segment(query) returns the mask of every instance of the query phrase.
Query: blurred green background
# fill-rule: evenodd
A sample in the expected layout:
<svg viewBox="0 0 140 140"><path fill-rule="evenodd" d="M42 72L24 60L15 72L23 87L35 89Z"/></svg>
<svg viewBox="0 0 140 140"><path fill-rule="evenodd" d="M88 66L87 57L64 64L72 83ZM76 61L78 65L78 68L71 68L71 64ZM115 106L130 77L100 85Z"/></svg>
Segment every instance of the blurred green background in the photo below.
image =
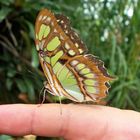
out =
<svg viewBox="0 0 140 140"><path fill-rule="evenodd" d="M89 52L100 57L104 62L110 73L118 78L111 83L112 88L110 90L109 95L106 100L109 106L113 106L118 108L129 109L140 111L140 1L136 0L81 0L31 0L0 0L0 72L0 104L25 103L39 103L39 93L43 85L45 78L40 67L37 51L35 50L34 33L35 20L38 13L42 8L47 8L56 13L62 13L70 18L71 24L80 35L80 36L87 46L89 50ZM3 135L4 136L0 136L0 140L27 139L27 138L12 137ZM46 102L50 103L53 102L57 102L56 98L48 94ZM55 140L61 138L43 138L49 140ZM36 137L28 139L44 139L42 138ZM63 100L63 103L67 103L71 101Z"/></svg>

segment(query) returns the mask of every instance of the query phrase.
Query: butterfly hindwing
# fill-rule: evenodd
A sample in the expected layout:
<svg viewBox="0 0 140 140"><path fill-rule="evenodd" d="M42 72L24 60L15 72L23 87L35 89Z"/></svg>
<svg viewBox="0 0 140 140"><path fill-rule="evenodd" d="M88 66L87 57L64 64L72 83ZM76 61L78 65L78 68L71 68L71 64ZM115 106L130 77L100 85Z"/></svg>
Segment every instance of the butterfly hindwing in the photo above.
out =
<svg viewBox="0 0 140 140"><path fill-rule="evenodd" d="M78 96L81 96L81 99L84 100L88 101L89 100L99 100L104 97L106 96L108 89L108 83L112 78L107 72L104 66L103 62L96 57L92 55L86 54L88 55L80 55L73 58L68 61L64 67L59 71L58 78L61 82L62 85L68 93L76 92ZM84 94L83 95L79 95L80 92ZM102 69L100 68L101 66L102 68ZM74 95L74 94L75 93L71 94Z"/></svg>

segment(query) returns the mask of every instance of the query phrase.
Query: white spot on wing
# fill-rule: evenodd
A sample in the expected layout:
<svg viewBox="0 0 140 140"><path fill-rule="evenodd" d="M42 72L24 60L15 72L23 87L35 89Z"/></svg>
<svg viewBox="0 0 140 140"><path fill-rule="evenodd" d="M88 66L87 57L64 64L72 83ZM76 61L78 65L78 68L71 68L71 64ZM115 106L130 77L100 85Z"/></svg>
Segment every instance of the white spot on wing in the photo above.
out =
<svg viewBox="0 0 140 140"><path fill-rule="evenodd" d="M73 41L74 38L71 34L71 38Z"/></svg>
<svg viewBox="0 0 140 140"><path fill-rule="evenodd" d="M39 22L42 18L42 15L39 16Z"/></svg>
<svg viewBox="0 0 140 140"><path fill-rule="evenodd" d="M73 66L74 66L78 64L78 61L76 60L74 60L69 63Z"/></svg>
<svg viewBox="0 0 140 140"><path fill-rule="evenodd" d="M78 38L78 35L75 31L74 33L76 37L77 36Z"/></svg>
<svg viewBox="0 0 140 140"><path fill-rule="evenodd" d="M71 48L70 47L68 43L65 43L65 47L67 50Z"/></svg>
<svg viewBox="0 0 140 140"><path fill-rule="evenodd" d="M74 50L70 50L68 51L69 55L74 56L76 54Z"/></svg>
<svg viewBox="0 0 140 140"><path fill-rule="evenodd" d="M68 31L68 30L66 30L65 32L67 35Z"/></svg>
<svg viewBox="0 0 140 140"><path fill-rule="evenodd" d="M62 25L64 22L62 19L61 21Z"/></svg>
<svg viewBox="0 0 140 140"><path fill-rule="evenodd" d="M48 16L43 16L42 20L45 20L47 17Z"/></svg>
<svg viewBox="0 0 140 140"><path fill-rule="evenodd" d="M51 20L51 18L49 17L45 20L48 22L52 21Z"/></svg>
<svg viewBox="0 0 140 140"><path fill-rule="evenodd" d="M54 29L54 32L57 33L57 31L58 30Z"/></svg>
<svg viewBox="0 0 140 140"><path fill-rule="evenodd" d="M78 49L79 46L78 43L75 43L75 45Z"/></svg>
<svg viewBox="0 0 140 140"><path fill-rule="evenodd" d="M60 34L60 39L63 40L64 40L63 36L61 35Z"/></svg>
<svg viewBox="0 0 140 140"><path fill-rule="evenodd" d="M51 22L51 25L54 26L54 24L55 23Z"/></svg>
<svg viewBox="0 0 140 140"><path fill-rule="evenodd" d="M80 54L84 52L82 49L79 49L79 52Z"/></svg>

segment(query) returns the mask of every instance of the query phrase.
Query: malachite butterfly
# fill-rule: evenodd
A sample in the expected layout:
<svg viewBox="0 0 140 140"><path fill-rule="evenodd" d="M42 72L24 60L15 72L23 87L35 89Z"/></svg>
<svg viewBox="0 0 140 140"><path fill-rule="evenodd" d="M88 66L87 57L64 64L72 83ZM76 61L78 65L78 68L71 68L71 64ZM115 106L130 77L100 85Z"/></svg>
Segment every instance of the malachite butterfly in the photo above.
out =
<svg viewBox="0 0 140 140"><path fill-rule="evenodd" d="M95 56L87 53L87 49L85 45L81 40L76 32L71 28L69 19L62 15L56 15L46 9L40 10L40 12L36 20L35 29L35 34L36 38L35 40L36 46L39 56L40 61L45 75L47 79L44 86L48 92L56 96L65 97L74 101L79 102L89 101L98 102L102 98L106 97L109 87L109 81L113 79L107 72L102 61Z"/></svg>

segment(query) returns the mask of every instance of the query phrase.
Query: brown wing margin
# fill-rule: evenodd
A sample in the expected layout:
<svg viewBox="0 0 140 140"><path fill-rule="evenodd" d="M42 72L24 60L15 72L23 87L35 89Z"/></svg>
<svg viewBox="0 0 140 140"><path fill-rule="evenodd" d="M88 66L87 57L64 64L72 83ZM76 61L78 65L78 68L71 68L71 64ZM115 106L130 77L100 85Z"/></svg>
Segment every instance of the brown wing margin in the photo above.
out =
<svg viewBox="0 0 140 140"><path fill-rule="evenodd" d="M114 79L115 77L109 75L106 68L104 66L104 62L102 61L96 56L90 54L86 54L85 57L86 57L91 61L92 61L97 65L99 69L103 74L104 76L109 78Z"/></svg>
<svg viewBox="0 0 140 140"><path fill-rule="evenodd" d="M70 25L70 21L69 18L63 15L57 14L55 14L55 16L57 20L58 25L60 26L65 33L70 39L74 44L77 44L76 47L83 50L81 52L80 54L85 54L89 51L88 50L86 46L82 40L81 40L79 36Z"/></svg>
<svg viewBox="0 0 140 140"><path fill-rule="evenodd" d="M102 83L106 88L106 89L105 93L108 94L108 90L111 86L110 87L109 81L113 80L116 78L108 74L107 70L104 65L104 62L99 59L99 57L89 54L88 54L84 56L88 58L88 60L89 60L94 63L95 63L95 64L98 68L100 70L101 74L104 74L102 75L106 78L104 82L103 80ZM101 79L102 79L101 75L100 78Z"/></svg>

